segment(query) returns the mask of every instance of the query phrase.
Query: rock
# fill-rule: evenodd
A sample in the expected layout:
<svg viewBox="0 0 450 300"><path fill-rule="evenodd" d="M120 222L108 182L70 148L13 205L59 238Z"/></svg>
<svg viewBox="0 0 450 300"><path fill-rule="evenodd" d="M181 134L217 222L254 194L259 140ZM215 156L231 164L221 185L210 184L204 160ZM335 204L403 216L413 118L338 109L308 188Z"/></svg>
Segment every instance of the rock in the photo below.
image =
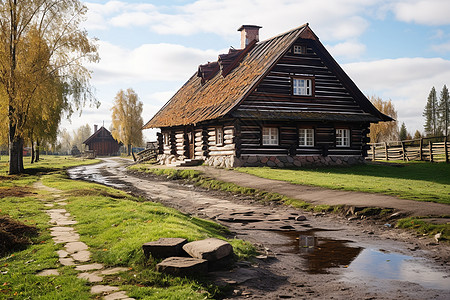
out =
<svg viewBox="0 0 450 300"><path fill-rule="evenodd" d="M79 271L83 271L98 270L103 268L103 265L98 263L92 263L94 264L79 265L75 267L75 270Z"/></svg>
<svg viewBox="0 0 450 300"><path fill-rule="evenodd" d="M156 271L164 273L178 276L197 275L206 274L208 271L208 261L204 259L201 259L189 257L171 257L167 258L157 265Z"/></svg>
<svg viewBox="0 0 450 300"><path fill-rule="evenodd" d="M215 238L210 238L204 240L188 243L183 246L183 249L191 256L195 258L204 259L211 261L215 261L225 257L229 255L233 252L233 248L228 242Z"/></svg>
<svg viewBox="0 0 450 300"><path fill-rule="evenodd" d="M119 290L119 288L114 286L102 285L96 285L91 287L91 294L103 294L103 293L107 294L112 292L115 291Z"/></svg>
<svg viewBox="0 0 450 300"><path fill-rule="evenodd" d="M305 221L306 219L306 217L302 215L295 217L295 221Z"/></svg>
<svg viewBox="0 0 450 300"><path fill-rule="evenodd" d="M441 235L441 233L436 233L438 234L434 235L434 240L437 242L439 242L441 238L442 233Z"/></svg>
<svg viewBox="0 0 450 300"><path fill-rule="evenodd" d="M160 238L159 240L143 244L142 247L144 254L147 259L151 256L157 258L165 258L175 256L181 256L183 252L182 248L187 242L187 240L183 238Z"/></svg>
<svg viewBox="0 0 450 300"><path fill-rule="evenodd" d="M56 269L48 269L44 270L36 274L36 276L58 276L59 274L58 270Z"/></svg>

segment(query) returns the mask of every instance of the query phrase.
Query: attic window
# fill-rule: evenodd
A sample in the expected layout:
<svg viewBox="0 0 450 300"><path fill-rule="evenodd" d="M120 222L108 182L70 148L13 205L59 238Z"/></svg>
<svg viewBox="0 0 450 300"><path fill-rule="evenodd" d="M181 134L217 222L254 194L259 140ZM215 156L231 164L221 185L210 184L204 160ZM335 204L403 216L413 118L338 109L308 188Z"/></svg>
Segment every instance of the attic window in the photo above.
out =
<svg viewBox="0 0 450 300"><path fill-rule="evenodd" d="M294 45L293 48L293 53L296 54L306 54L307 50L306 46L304 45Z"/></svg>
<svg viewBox="0 0 450 300"><path fill-rule="evenodd" d="M301 78L293 78L292 84L293 86L292 92L293 90L293 95L306 96L312 96L313 94L313 79Z"/></svg>

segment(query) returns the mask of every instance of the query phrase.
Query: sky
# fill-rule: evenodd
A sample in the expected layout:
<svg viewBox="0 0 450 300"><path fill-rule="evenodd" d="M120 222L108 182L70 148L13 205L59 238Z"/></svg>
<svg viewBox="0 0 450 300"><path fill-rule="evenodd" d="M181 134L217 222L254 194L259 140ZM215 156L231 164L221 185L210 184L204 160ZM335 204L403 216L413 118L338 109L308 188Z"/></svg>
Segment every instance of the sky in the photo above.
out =
<svg viewBox="0 0 450 300"><path fill-rule="evenodd" d="M444 84L450 85L450 0L237 0L109 1L91 0L83 3L89 8L83 26L92 38L96 38L100 57L100 63L87 65L92 72L91 84L96 88L96 95L101 104L99 108L85 107L81 113L75 113L69 121L65 120L61 126L71 132L84 124L104 126L109 129L111 124L111 109L116 94L122 89L134 88L143 104L143 118L145 124L197 70L198 65L217 60L218 55L227 52L230 47L240 48L240 33L236 30L243 24L260 25L260 40L264 40L307 23L335 59L366 96L378 96L385 100L391 99L397 111L399 124L405 123L408 131L412 134L417 130L423 132L424 119L422 115L430 89L434 86L439 94ZM144 139L148 141L155 140L155 130L144 130Z"/></svg>

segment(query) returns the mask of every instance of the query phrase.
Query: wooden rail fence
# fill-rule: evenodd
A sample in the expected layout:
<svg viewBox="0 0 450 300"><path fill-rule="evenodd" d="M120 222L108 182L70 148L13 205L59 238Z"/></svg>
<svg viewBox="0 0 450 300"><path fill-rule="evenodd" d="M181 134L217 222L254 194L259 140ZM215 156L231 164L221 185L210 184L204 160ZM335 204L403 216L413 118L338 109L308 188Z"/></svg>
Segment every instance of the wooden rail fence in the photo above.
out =
<svg viewBox="0 0 450 300"><path fill-rule="evenodd" d="M409 140L378 143L373 143L367 144L371 147L369 148L367 159L375 161L376 160L396 160L411 161L415 160L435 162L449 162L450 143L447 137L435 137L431 138L425 138Z"/></svg>

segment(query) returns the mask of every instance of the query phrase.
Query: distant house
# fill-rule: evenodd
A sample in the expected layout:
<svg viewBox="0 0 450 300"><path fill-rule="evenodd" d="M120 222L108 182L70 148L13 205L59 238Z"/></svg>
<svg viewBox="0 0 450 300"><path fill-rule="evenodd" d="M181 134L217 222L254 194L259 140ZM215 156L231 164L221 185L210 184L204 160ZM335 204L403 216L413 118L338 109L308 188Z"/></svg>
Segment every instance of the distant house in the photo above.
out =
<svg viewBox="0 0 450 300"><path fill-rule="evenodd" d="M197 71L143 128L160 128L161 132L158 136L159 159L162 164L190 158L200 159L209 165L226 167L245 166L279 166L336 165L361 163L367 155L367 143L370 123L393 120L377 110L332 57L307 24L259 43L259 26L247 25L241 26L241 49L230 49L228 53L219 55L218 60L199 66Z"/></svg>
<svg viewBox="0 0 450 300"><path fill-rule="evenodd" d="M101 128L97 130L97 125L94 125L94 133L87 139L83 143L91 150L95 151L95 156L114 156L119 154L120 143L115 140L107 129L102 126Z"/></svg>

